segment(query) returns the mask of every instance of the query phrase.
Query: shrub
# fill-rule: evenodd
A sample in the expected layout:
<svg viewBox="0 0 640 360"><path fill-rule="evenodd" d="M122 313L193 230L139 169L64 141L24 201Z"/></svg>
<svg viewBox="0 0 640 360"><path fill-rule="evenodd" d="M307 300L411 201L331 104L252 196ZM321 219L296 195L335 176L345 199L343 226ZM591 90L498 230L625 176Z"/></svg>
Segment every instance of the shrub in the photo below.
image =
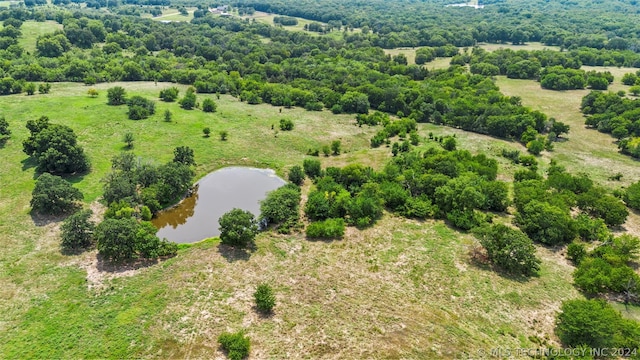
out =
<svg viewBox="0 0 640 360"><path fill-rule="evenodd" d="M295 165L289 170L288 174L288 178L290 182L300 187L303 183L305 178L305 174L303 170L299 165Z"/></svg>
<svg viewBox="0 0 640 360"><path fill-rule="evenodd" d="M456 144L457 146L456 139L453 137L449 136L445 138L443 142L443 147L445 150L452 151L456 149Z"/></svg>
<svg viewBox="0 0 640 360"><path fill-rule="evenodd" d="M314 179L322 175L321 165L320 161L316 159L305 159L303 162L303 166L304 172L309 178Z"/></svg>
<svg viewBox="0 0 640 360"><path fill-rule="evenodd" d="M621 314L605 301L606 300L570 300L563 302L560 313L557 318L556 325L556 333L564 345L572 347L581 346L586 346L590 348L636 348L640 346L640 325L636 322L622 318Z"/></svg>
<svg viewBox="0 0 640 360"><path fill-rule="evenodd" d="M330 146L328 145L323 145L322 147L322 151L325 157L328 157L330 155L331 151Z"/></svg>
<svg viewBox="0 0 640 360"><path fill-rule="evenodd" d="M271 313L273 308L275 305L275 296L271 287L268 284L264 283L258 286L254 294L255 304L256 302L256 308L261 312L266 314Z"/></svg>
<svg viewBox="0 0 640 360"><path fill-rule="evenodd" d="M134 138L134 137L133 133L129 132L126 132L123 138L123 143L124 141L129 149L133 148Z"/></svg>
<svg viewBox="0 0 640 360"><path fill-rule="evenodd" d="M250 350L250 339L244 335L242 331L234 333L223 332L218 338L218 341L223 350L227 352L228 358L232 360L241 360L249 356Z"/></svg>
<svg viewBox="0 0 640 360"><path fill-rule="evenodd" d="M210 137L211 129L209 127L205 127L204 129L203 127L203 131L204 137Z"/></svg>
<svg viewBox="0 0 640 360"><path fill-rule="evenodd" d="M57 215L71 212L77 208L83 197L82 193L68 182L60 177L52 175L48 173L43 173L38 177L32 194L32 198L30 203L32 210L37 213Z"/></svg>
<svg viewBox="0 0 640 360"><path fill-rule="evenodd" d="M334 140L331 144L331 148L333 155L340 155L341 149L341 141L339 140Z"/></svg>
<svg viewBox="0 0 640 360"><path fill-rule="evenodd" d="M294 124L292 120L288 119L280 119L279 126L282 131L289 131L293 130L294 126Z"/></svg>
<svg viewBox="0 0 640 360"><path fill-rule="evenodd" d="M640 180L627 188L623 195L623 199L627 206L633 209L640 210Z"/></svg>
<svg viewBox="0 0 640 360"><path fill-rule="evenodd" d="M155 113L155 103L151 100L145 98L141 96L134 96L127 100L127 105L129 106L128 117L133 120L139 120L144 119Z"/></svg>
<svg viewBox="0 0 640 360"><path fill-rule="evenodd" d="M193 88L189 88L186 93L184 97L179 101L179 105L184 109L189 110L193 109L196 105L196 103L197 99L194 91Z"/></svg>
<svg viewBox="0 0 640 360"><path fill-rule="evenodd" d="M178 88L174 87L172 87L165 89L160 91L160 92L159 96L161 100L167 102L171 102L175 101L178 97L179 92Z"/></svg>
<svg viewBox="0 0 640 360"><path fill-rule="evenodd" d="M173 115L171 111L167 109L164 113L164 121L167 122L171 122Z"/></svg>
<svg viewBox="0 0 640 360"><path fill-rule="evenodd" d="M568 245L567 250L567 258L571 260L577 265L579 265L582 260L587 255L587 251L583 243L575 242L575 241Z"/></svg>
<svg viewBox="0 0 640 360"><path fill-rule="evenodd" d="M112 218L106 219L96 227L94 235L96 240L99 253L107 259L118 261L139 258L156 258L162 256L174 255L177 251L177 244L161 240L155 235L157 229L149 222L139 222L134 218L126 216L120 219Z"/></svg>
<svg viewBox="0 0 640 360"><path fill-rule="evenodd" d="M344 219L338 218L336 219L327 219L323 221L313 222L308 225L306 230L306 234L307 238L314 238L337 239L341 239L344 235L345 228L345 224Z"/></svg>
<svg viewBox="0 0 640 360"><path fill-rule="evenodd" d="M76 249L89 247L91 245L93 237L93 232L95 225L90 219L93 212L87 209L79 211L73 214L66 219L61 226L61 235L62 241L61 243L64 248L71 249Z"/></svg>
<svg viewBox="0 0 640 360"><path fill-rule="evenodd" d="M96 89L92 88L90 88L87 92L88 95L93 98L97 97L99 93L98 92Z"/></svg>
<svg viewBox="0 0 640 360"><path fill-rule="evenodd" d="M532 200L523 206L523 210L517 213L515 219L516 223L532 240L551 245L556 245L562 243L571 241L574 237L576 233L573 221L568 213L555 206L535 200Z"/></svg>
<svg viewBox="0 0 640 360"><path fill-rule="evenodd" d="M107 91L107 97L108 99L107 104L116 106L118 105L122 105L126 103L126 93L125 89L119 86L114 87L110 88Z"/></svg>
<svg viewBox="0 0 640 360"><path fill-rule="evenodd" d="M258 231L258 227L253 214L247 211L235 208L230 211L222 215L219 221L220 238L222 243L228 245L233 246L246 247L253 243L256 235Z"/></svg>
<svg viewBox="0 0 640 360"><path fill-rule="evenodd" d="M204 112L208 112L212 113L216 111L217 109L217 104L212 99L208 98L206 98L205 100L204 98L202 105L202 109Z"/></svg>
<svg viewBox="0 0 640 360"><path fill-rule="evenodd" d="M220 140L222 141L226 141L228 138L228 131L224 130L222 130L219 132Z"/></svg>
<svg viewBox="0 0 640 360"><path fill-rule="evenodd" d="M482 245L486 250L490 261L507 272L526 276L530 276L536 273L540 268L540 261L535 254L535 248L532 242L525 234L518 230L510 228L504 225L499 224L486 228L479 229L476 234L479 238Z"/></svg>
<svg viewBox="0 0 640 360"><path fill-rule="evenodd" d="M290 184L272 191L268 193L266 198L260 203L260 222L264 221L268 224L273 224L280 225L280 231L286 232L297 223L299 215L299 206L301 198L300 189L294 185Z"/></svg>
<svg viewBox="0 0 640 360"><path fill-rule="evenodd" d="M174 154L173 163L179 163L184 164L188 166L196 164L194 156L194 150L187 146L179 146L174 149Z"/></svg>
<svg viewBox="0 0 640 360"><path fill-rule="evenodd" d="M4 116L0 116L0 140L1 140L10 136L11 135L11 131L9 129L9 125L7 121Z"/></svg>

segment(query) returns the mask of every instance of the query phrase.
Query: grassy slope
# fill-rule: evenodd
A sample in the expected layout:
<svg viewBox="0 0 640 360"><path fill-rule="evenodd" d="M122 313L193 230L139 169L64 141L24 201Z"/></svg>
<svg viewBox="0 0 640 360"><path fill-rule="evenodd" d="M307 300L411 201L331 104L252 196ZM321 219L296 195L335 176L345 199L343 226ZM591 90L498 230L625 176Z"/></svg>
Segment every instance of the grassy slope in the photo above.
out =
<svg viewBox="0 0 640 360"><path fill-rule="evenodd" d="M108 170L110 157L123 150L122 135L129 130L136 134L134 153L159 162L170 160L173 147L187 144L195 150L199 176L228 163L272 167L279 171L301 162L307 149L341 137L346 154L322 159L325 164L342 165L357 160L379 167L388 156L388 149L367 150L368 140L376 129L354 127L352 117L277 108L265 105L249 106L225 95L220 100L217 114L180 110L176 104L157 103L157 114L144 121L126 120L126 107L107 107L105 89L115 84L97 86L101 96L94 99L86 96L87 87L75 84L55 84L50 95L1 97L0 102L14 134L1 151L7 165L0 168L0 231L4 250L0 258L0 332L8 334L0 348L0 357L129 357L139 355L165 357L207 356L216 350L215 339L221 331L246 327L253 340L253 354L259 357L289 355L293 357L430 356L463 356L462 352L502 345L521 346L529 344L528 336L552 337L553 312L563 298L577 296L571 285L569 265L547 250L539 249L545 259L542 277L524 282L503 278L493 272L470 263L467 254L472 240L438 222L422 223L387 217L376 227L362 232L350 229L347 239L336 243L309 242L298 236L261 236L257 252L247 259L232 260L229 252L207 241L162 264L123 273L113 272L96 263L94 252L73 256L60 255L57 222L47 222L27 215L34 175L19 144L27 136L25 120L46 114L55 122L73 127L95 166L89 175L74 180L89 203L100 194L100 180ZM260 319L251 308L251 292L260 281L270 280L277 290L279 303L273 319ZM420 134L457 132L465 148L495 152L507 142L425 124ZM165 84L139 83L124 85L130 93L154 97ZM295 120L296 128L290 133L279 132L276 138L270 126L284 116ZM203 126L230 131L228 142L201 136ZM163 123L161 113L168 107L174 112L176 122Z"/></svg>
<svg viewBox="0 0 640 360"><path fill-rule="evenodd" d="M38 37L44 34L51 33L57 30L62 30L63 26L55 21L50 21L38 22L30 20L24 22L20 28L23 35L19 38L18 43L26 51L31 52L35 51L36 41ZM0 30L2 26L0 23Z"/></svg>

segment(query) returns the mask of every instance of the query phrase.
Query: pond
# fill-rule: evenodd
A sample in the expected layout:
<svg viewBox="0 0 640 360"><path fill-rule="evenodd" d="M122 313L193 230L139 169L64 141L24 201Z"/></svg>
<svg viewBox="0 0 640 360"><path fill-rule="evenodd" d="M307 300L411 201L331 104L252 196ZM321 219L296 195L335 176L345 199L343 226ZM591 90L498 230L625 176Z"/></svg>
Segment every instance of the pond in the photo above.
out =
<svg viewBox="0 0 640 360"><path fill-rule="evenodd" d="M273 170L242 167L228 167L210 173L199 181L193 194L185 199L175 207L160 213L151 221L158 229L157 236L178 243L193 243L211 237L219 235L218 220L223 214L234 208L238 208L252 212L257 218L259 214L260 201L264 199L268 192L283 186L286 182L277 176Z"/></svg>

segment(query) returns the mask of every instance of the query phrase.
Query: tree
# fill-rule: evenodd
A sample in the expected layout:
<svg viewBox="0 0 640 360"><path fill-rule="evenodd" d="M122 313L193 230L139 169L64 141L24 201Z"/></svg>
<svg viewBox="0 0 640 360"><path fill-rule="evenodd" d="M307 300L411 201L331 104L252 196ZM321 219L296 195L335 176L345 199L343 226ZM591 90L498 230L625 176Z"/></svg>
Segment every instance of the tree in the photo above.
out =
<svg viewBox="0 0 640 360"><path fill-rule="evenodd" d="M550 131L556 134L556 137L560 137L563 133L568 133L570 129L570 126L561 122L557 121L554 121Z"/></svg>
<svg viewBox="0 0 640 360"><path fill-rule="evenodd" d="M523 210L516 214L515 220L520 229L528 235L533 240L549 245L555 245L572 241L576 234L575 227L573 221L568 213L557 207L537 200L533 200L524 205Z"/></svg>
<svg viewBox="0 0 640 360"><path fill-rule="evenodd" d="M4 116L0 116L0 140L7 138L11 135L11 130L9 129L9 125L5 117Z"/></svg>
<svg viewBox="0 0 640 360"><path fill-rule="evenodd" d="M368 113L370 105L369 100L367 95L362 93L351 91L347 91L341 98L339 104L343 112L350 113L359 113L364 114Z"/></svg>
<svg viewBox="0 0 640 360"><path fill-rule="evenodd" d="M141 96L134 96L127 100L127 104L129 108L128 113L129 119L136 120L146 119L147 118L155 113L155 103L151 100L145 98Z"/></svg>
<svg viewBox="0 0 640 360"><path fill-rule="evenodd" d="M32 198L30 203L32 210L37 213L45 214L58 215L71 212L79 206L79 202L83 199L82 193L68 182L60 177L45 172L38 177L32 194Z"/></svg>
<svg viewBox="0 0 640 360"><path fill-rule="evenodd" d="M220 345L227 353L228 358L231 360L241 360L248 357L250 352L250 339L244 335L242 331L234 333L223 332L218 338L218 341Z"/></svg>
<svg viewBox="0 0 640 360"><path fill-rule="evenodd" d="M640 180L627 188L624 193L623 198L626 205L633 209L640 210Z"/></svg>
<svg viewBox="0 0 640 360"><path fill-rule="evenodd" d="M180 146L174 149L174 154L173 163L181 163L189 166L196 164L194 158L194 153L193 149L192 149L187 146Z"/></svg>
<svg viewBox="0 0 640 360"><path fill-rule="evenodd" d="M299 165L295 165L289 170L288 177L289 181L294 184L300 187L303 183L305 178L305 174L303 170Z"/></svg>
<svg viewBox="0 0 640 360"><path fill-rule="evenodd" d="M226 141L228 138L228 131L224 130L222 130L219 132L220 140L222 141Z"/></svg>
<svg viewBox="0 0 640 360"><path fill-rule="evenodd" d="M115 261L120 261L139 258L154 258L165 256L174 255L177 251L177 245L158 238L155 234L157 230L150 222L139 222L135 219L131 217L125 217L120 219L112 218L106 219L96 227L94 235L99 253L107 259Z"/></svg>
<svg viewBox="0 0 640 360"><path fill-rule="evenodd" d="M172 113L171 111L167 109L164 113L164 121L167 122L171 122L172 118Z"/></svg>
<svg viewBox="0 0 640 360"><path fill-rule="evenodd" d="M99 93L98 92L96 89L92 88L90 88L87 92L88 95L93 98L97 97Z"/></svg>
<svg viewBox="0 0 640 360"><path fill-rule="evenodd" d="M629 90L630 93L635 96L639 96L640 94L640 85L637 85L630 87Z"/></svg>
<svg viewBox="0 0 640 360"><path fill-rule="evenodd" d="M69 249L74 249L87 248L92 244L93 236L93 232L95 228L95 224L89 219L93 213L90 209L84 209L86 210L77 211L66 219L61 226L62 247Z"/></svg>
<svg viewBox="0 0 640 360"><path fill-rule="evenodd" d="M539 155L545 148L545 144L543 141L539 140L535 140L529 141L526 145L527 149L531 154L535 155Z"/></svg>
<svg viewBox="0 0 640 360"><path fill-rule="evenodd" d="M449 136L445 138L443 142L443 146L445 150L452 151L456 149L456 139L453 137Z"/></svg>
<svg viewBox="0 0 640 360"><path fill-rule="evenodd" d="M133 148L134 138L134 137L133 133L129 132L128 132L124 134L123 141L128 145L126 146L130 149Z"/></svg>
<svg viewBox="0 0 640 360"><path fill-rule="evenodd" d="M216 111L217 110L217 106L213 99L209 99L211 98L206 98L205 100L204 98L202 105L202 109L204 112L208 112L212 113Z"/></svg>
<svg viewBox="0 0 640 360"><path fill-rule="evenodd" d="M586 346L590 348L637 348L640 344L640 327L637 323L622 318L619 312L602 299L582 300L566 300L561 307L562 312L558 315L556 323L556 333L564 345L572 347L581 346Z"/></svg>
<svg viewBox="0 0 640 360"><path fill-rule="evenodd" d="M203 133L206 138L210 137L211 131L212 130L208 127L204 127L206 128L203 128Z"/></svg>
<svg viewBox="0 0 640 360"><path fill-rule="evenodd" d="M334 140L331 144L331 149L333 153L333 155L339 155L341 150L341 141L339 140Z"/></svg>
<svg viewBox="0 0 640 360"><path fill-rule="evenodd" d="M36 86L35 84L30 82L31 83L26 83L24 87L24 91L28 94L26 95L34 95L36 90Z"/></svg>
<svg viewBox="0 0 640 360"><path fill-rule="evenodd" d="M38 86L38 91L42 94L47 94L49 93L51 88L51 84L47 83L43 83Z"/></svg>
<svg viewBox="0 0 640 360"><path fill-rule="evenodd" d="M110 88L107 91L107 97L108 99L107 104L116 106L118 105L122 105L126 103L126 93L125 89L119 86L114 87Z"/></svg>
<svg viewBox="0 0 640 360"><path fill-rule="evenodd" d="M321 176L322 172L321 168L321 164L319 160L315 159L305 159L303 162L303 166L304 172L309 178L313 179L317 177Z"/></svg>
<svg viewBox="0 0 640 360"><path fill-rule="evenodd" d="M290 184L272 191L268 193L266 198L260 204L260 222L264 221L268 224L280 225L279 231L286 232L298 222L299 212L299 206L301 198L300 189L294 185Z"/></svg>
<svg viewBox="0 0 640 360"><path fill-rule="evenodd" d="M253 243L256 235L258 231L258 227L253 214L251 212L242 210L237 208L235 208L221 216L219 220L219 225L220 237L222 244L233 246L246 247Z"/></svg>
<svg viewBox="0 0 640 360"><path fill-rule="evenodd" d="M193 109L196 105L196 101L197 99L193 88L189 88L186 93L184 97L178 101L180 105L183 109L189 110Z"/></svg>
<svg viewBox="0 0 640 360"><path fill-rule="evenodd" d="M160 92L159 96L162 101L168 102L172 102L176 100L178 96L179 92L178 88L174 87L172 87L165 89L160 91Z"/></svg>
<svg viewBox="0 0 640 360"><path fill-rule="evenodd" d="M29 138L23 142L23 150L26 154L35 158L38 164L38 171L59 174L79 173L89 170L89 162L81 147L77 143L77 139L72 129L66 126L55 124L50 124L48 117L44 116L36 120L28 120L26 125L31 134Z"/></svg>
<svg viewBox="0 0 640 360"><path fill-rule="evenodd" d="M280 119L279 126L282 131L289 131L293 130L294 126L294 124L292 120L288 119Z"/></svg>
<svg viewBox="0 0 640 360"><path fill-rule="evenodd" d="M502 224L498 224L490 227L477 230L476 234L479 238L482 246L486 249L489 260L497 266L510 273L527 276L535 274L540 268L540 261L535 254L535 248L532 242L525 234L518 230L510 228Z"/></svg>
<svg viewBox="0 0 640 360"><path fill-rule="evenodd" d="M261 312L267 314L271 313L273 308L275 305L275 296L271 287L265 283L261 283L257 288L254 294L255 304L256 302L256 308Z"/></svg>

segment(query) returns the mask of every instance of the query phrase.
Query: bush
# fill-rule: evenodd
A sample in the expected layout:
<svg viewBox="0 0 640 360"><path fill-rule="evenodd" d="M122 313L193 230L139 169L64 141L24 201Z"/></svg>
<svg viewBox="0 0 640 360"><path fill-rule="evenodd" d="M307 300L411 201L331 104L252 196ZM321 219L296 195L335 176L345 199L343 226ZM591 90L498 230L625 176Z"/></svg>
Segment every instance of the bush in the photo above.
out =
<svg viewBox="0 0 640 360"><path fill-rule="evenodd" d="M218 341L223 350L227 352L228 358L232 360L241 360L249 356L250 350L250 339L244 335L242 331L234 333L223 332L218 338Z"/></svg>
<svg viewBox="0 0 640 360"><path fill-rule="evenodd" d="M443 147L445 150L452 151L456 149L456 147L457 143L455 138L450 136L449 136L445 138L443 142Z"/></svg>
<svg viewBox="0 0 640 360"><path fill-rule="evenodd" d="M193 88L189 88L186 93L184 97L179 101L179 105L184 109L189 110L193 109L196 105L196 103L197 99L194 91Z"/></svg>
<svg viewBox="0 0 640 360"><path fill-rule="evenodd" d="M335 219L327 219L323 221L317 222L313 222L308 225L306 230L306 234L307 238L341 239L344 235L345 227L345 223L343 219L339 218Z"/></svg>
<svg viewBox="0 0 640 360"><path fill-rule="evenodd" d="M289 131L293 130L294 126L294 124L292 120L286 119L280 119L279 126L282 131Z"/></svg>
<svg viewBox="0 0 640 360"><path fill-rule="evenodd" d="M261 312L266 314L271 313L273 308L275 305L275 296L271 287L267 284L263 283L258 286L254 294L255 304L256 302L256 308Z"/></svg>
<svg viewBox="0 0 640 360"><path fill-rule="evenodd" d="M575 241L568 245L567 250L567 258L573 261L575 265L579 265L582 260L584 259L587 254L587 251L583 243L576 242Z"/></svg>
<svg viewBox="0 0 640 360"><path fill-rule="evenodd" d="M99 253L107 259L118 261L140 258L156 258L162 256L175 255L177 252L177 244L161 240L154 234L158 231L150 222L143 222L139 223L135 218L125 216L119 219L113 218L106 219L96 227L94 235L96 240Z"/></svg>
<svg viewBox="0 0 640 360"><path fill-rule="evenodd" d="M260 203L260 222L264 221L268 224L280 225L282 231L286 232L297 223L299 215L299 206L301 198L300 189L294 185L290 184L272 191L268 193L266 198Z"/></svg>
<svg viewBox="0 0 640 360"><path fill-rule="evenodd" d="M228 131L224 130L222 130L219 132L220 140L222 141L226 141L228 138Z"/></svg>
<svg viewBox="0 0 640 360"><path fill-rule="evenodd" d="M479 238L482 245L486 250L490 261L500 268L510 273L527 276L535 274L540 268L540 261L535 254L535 248L532 242L525 234L518 230L510 228L504 225L499 224L486 228L480 229L475 233Z"/></svg>
<svg viewBox="0 0 640 360"><path fill-rule="evenodd" d="M551 245L555 245L571 241L575 237L576 233L575 226L569 214L565 211L555 206L535 200L532 200L524 206L522 211L517 213L515 219L516 223L532 240Z"/></svg>
<svg viewBox="0 0 640 360"><path fill-rule="evenodd" d="M161 100L167 102L171 102L175 101L178 97L179 92L178 88L174 87L171 87L160 91L160 95L159 96Z"/></svg>
<svg viewBox="0 0 640 360"><path fill-rule="evenodd" d="M622 318L621 314L605 301L606 300L570 300L563 302L561 309L562 313L558 315L556 323L556 332L562 343L568 347L585 346L592 348L636 348L640 346L640 325L636 322Z"/></svg>
<svg viewBox="0 0 640 360"><path fill-rule="evenodd" d="M173 163L180 163L189 166L196 164L194 156L194 150L187 146L180 146L174 149L174 154Z"/></svg>
<svg viewBox="0 0 640 360"><path fill-rule="evenodd" d="M219 221L220 240L223 244L233 246L246 247L253 243L256 235L258 231L258 227L253 214L247 211L236 208L222 215Z"/></svg>
<svg viewBox="0 0 640 360"><path fill-rule="evenodd" d="M205 112L213 113L214 112L217 110L217 104L212 99L208 98L207 98L203 100L202 106L202 110Z"/></svg>
<svg viewBox="0 0 640 360"><path fill-rule="evenodd" d="M8 127L10 126L4 116L0 116L0 140L1 140L10 136L11 134L11 132Z"/></svg>
<svg viewBox="0 0 640 360"><path fill-rule="evenodd" d="M155 103L151 100L145 98L141 96L134 96L127 100L127 105L129 106L128 117L133 120L139 120L144 119L155 113Z"/></svg>
<svg viewBox="0 0 640 360"><path fill-rule="evenodd" d="M333 155L340 155L341 149L341 141L339 140L334 140L331 144L331 148Z"/></svg>
<svg viewBox="0 0 640 360"><path fill-rule="evenodd" d="M32 210L37 213L46 214L58 215L71 212L79 206L79 202L83 199L82 193L68 182L60 177L52 175L48 173L43 173L38 177L32 194L32 198L30 203Z"/></svg>
<svg viewBox="0 0 640 360"><path fill-rule="evenodd" d="M211 131L212 130L208 127L204 127L206 128L203 128L203 131L204 137L210 137Z"/></svg>
<svg viewBox="0 0 640 360"><path fill-rule="evenodd" d="M320 161L316 159L305 159L303 162L303 166L304 172L309 178L314 179L322 175L321 165Z"/></svg>
<svg viewBox="0 0 640 360"><path fill-rule="evenodd" d="M624 193L623 198L626 205L633 209L640 210L640 180L628 187Z"/></svg>
<svg viewBox="0 0 640 360"><path fill-rule="evenodd" d="M126 93L125 89L119 86L114 87L110 88L107 91L107 96L108 100L107 104L116 106L118 105L122 105L126 103Z"/></svg>
<svg viewBox="0 0 640 360"><path fill-rule="evenodd" d="M295 165L289 170L288 174L288 178L290 182L300 187L303 183L305 178L305 174L303 170L299 165Z"/></svg>
<svg viewBox="0 0 640 360"><path fill-rule="evenodd" d="M61 226L61 235L62 241L61 243L64 248L71 249L87 248L92 244L93 234L95 224L90 219L93 212L87 209L79 211L73 214L66 219Z"/></svg>

